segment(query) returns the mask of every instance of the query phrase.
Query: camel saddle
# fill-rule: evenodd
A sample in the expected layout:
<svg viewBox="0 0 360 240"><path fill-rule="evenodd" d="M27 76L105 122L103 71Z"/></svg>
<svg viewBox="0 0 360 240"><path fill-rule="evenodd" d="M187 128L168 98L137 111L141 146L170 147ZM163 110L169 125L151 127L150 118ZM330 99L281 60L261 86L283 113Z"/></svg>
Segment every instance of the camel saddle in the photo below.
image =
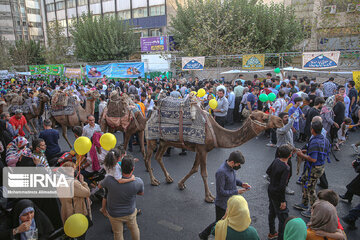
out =
<svg viewBox="0 0 360 240"><path fill-rule="evenodd" d="M182 99L178 99L171 97L167 97L159 100L156 108L147 122L145 130L146 139L153 140L161 139L167 141L179 141L183 144L187 142L198 144L205 144L206 120L203 115L198 112L203 110L193 105L198 105L197 100L189 97Z"/></svg>
<svg viewBox="0 0 360 240"><path fill-rule="evenodd" d="M51 107L50 112L52 116L61 116L66 115L66 116L74 114L76 107L80 107L80 104L77 102L75 97L69 96L68 97L66 93L58 92L53 96L51 103Z"/></svg>
<svg viewBox="0 0 360 240"><path fill-rule="evenodd" d="M104 110L102 117L111 128L116 128L120 127L125 130L127 129L127 128L130 124L131 120L135 117L135 113L139 111L140 111L133 101L132 101L130 97L125 94L124 93L121 97L116 91L113 91L110 96L109 101L106 108Z"/></svg>
<svg viewBox="0 0 360 240"><path fill-rule="evenodd" d="M8 109L8 111L10 114L14 114L17 109L20 109L24 114L28 114L30 113L34 115L35 114L34 110L37 106L38 105L31 100L33 99L27 98L24 102L23 104L11 104Z"/></svg>

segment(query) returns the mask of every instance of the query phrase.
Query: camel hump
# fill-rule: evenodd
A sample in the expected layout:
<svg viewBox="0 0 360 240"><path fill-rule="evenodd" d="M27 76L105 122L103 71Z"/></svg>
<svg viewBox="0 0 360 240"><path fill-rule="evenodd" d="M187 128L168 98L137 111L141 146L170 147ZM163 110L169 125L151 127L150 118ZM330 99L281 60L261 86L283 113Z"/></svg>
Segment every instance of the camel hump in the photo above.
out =
<svg viewBox="0 0 360 240"><path fill-rule="evenodd" d="M123 117L126 115L128 115L129 111L133 110L137 106L135 104L132 100L128 95L124 94L121 96L116 92L112 92L109 101L107 105L107 116L112 117Z"/></svg>

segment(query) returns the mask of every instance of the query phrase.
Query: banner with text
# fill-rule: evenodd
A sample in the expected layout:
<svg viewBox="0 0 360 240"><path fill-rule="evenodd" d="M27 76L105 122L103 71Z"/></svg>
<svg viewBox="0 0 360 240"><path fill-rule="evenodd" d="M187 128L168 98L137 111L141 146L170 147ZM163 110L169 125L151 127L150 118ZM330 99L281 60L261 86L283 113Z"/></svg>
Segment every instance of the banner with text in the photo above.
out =
<svg viewBox="0 0 360 240"><path fill-rule="evenodd" d="M56 75L58 76L63 74L64 66L61 64L57 65L31 65L29 66L29 70L31 73L31 75L40 75L38 74L47 75Z"/></svg>
<svg viewBox="0 0 360 240"><path fill-rule="evenodd" d="M80 68L65 68L64 75L66 78L73 79L81 79L82 73L82 69Z"/></svg>
<svg viewBox="0 0 360 240"><path fill-rule="evenodd" d="M182 57L182 70L203 70L204 68L205 61L205 57Z"/></svg>
<svg viewBox="0 0 360 240"><path fill-rule="evenodd" d="M105 65L86 65L86 71L88 78L102 78L105 74L107 77L114 78L135 78L139 77L139 76L143 78L145 77L144 70L144 63L142 62L133 62L129 63L113 63Z"/></svg>
<svg viewBox="0 0 360 240"><path fill-rule="evenodd" d="M309 52L303 53L303 60L302 58L303 69L324 69L335 68L338 66L340 54L340 51L333 51L331 52Z"/></svg>
<svg viewBox="0 0 360 240"><path fill-rule="evenodd" d="M243 55L242 60L242 68L245 69L250 69L254 70L259 69L264 69L265 61L265 54L250 54L248 55Z"/></svg>
<svg viewBox="0 0 360 240"><path fill-rule="evenodd" d="M355 83L355 87L359 92L360 88L360 71L353 71L353 80Z"/></svg>

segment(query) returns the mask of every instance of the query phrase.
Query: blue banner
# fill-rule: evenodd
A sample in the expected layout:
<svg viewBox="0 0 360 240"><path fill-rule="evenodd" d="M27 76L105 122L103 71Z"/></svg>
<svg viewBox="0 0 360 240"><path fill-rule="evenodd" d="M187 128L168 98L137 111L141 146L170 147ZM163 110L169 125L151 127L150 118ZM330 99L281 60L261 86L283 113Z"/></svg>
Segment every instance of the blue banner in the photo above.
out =
<svg viewBox="0 0 360 240"><path fill-rule="evenodd" d="M105 75L110 78L135 78L139 77L139 76L143 78L145 77L144 64L143 62L133 62L129 63L113 63L105 65L86 65L86 71L88 78L101 78Z"/></svg>

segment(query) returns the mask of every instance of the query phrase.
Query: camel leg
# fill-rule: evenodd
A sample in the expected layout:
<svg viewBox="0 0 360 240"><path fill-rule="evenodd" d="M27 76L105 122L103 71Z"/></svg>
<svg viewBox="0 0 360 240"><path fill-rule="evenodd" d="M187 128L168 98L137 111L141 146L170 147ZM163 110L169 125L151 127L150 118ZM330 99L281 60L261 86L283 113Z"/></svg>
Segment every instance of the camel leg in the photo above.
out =
<svg viewBox="0 0 360 240"><path fill-rule="evenodd" d="M198 153L197 152L194 163L192 168L186 176L178 182L178 187L180 190L184 190L186 188L185 181L192 175L197 172L198 172L198 170L200 163L200 158Z"/></svg>
<svg viewBox="0 0 360 240"><path fill-rule="evenodd" d="M124 144L124 149L127 150L129 141L131 136L132 136L132 134L124 132L124 139L123 146Z"/></svg>
<svg viewBox="0 0 360 240"><path fill-rule="evenodd" d="M64 138L68 144L70 148L71 150L72 148L72 146L68 139L67 134L67 126L65 125L60 126L62 127L62 134Z"/></svg>
<svg viewBox="0 0 360 240"><path fill-rule="evenodd" d="M33 118L29 120L29 122L35 134L37 135L37 133L38 133L36 128L34 124L34 119L36 118Z"/></svg>
<svg viewBox="0 0 360 240"><path fill-rule="evenodd" d="M140 148L141 152L143 156L144 159L145 155L145 151L144 138L144 131L142 131L138 132L138 133Z"/></svg>
<svg viewBox="0 0 360 240"><path fill-rule="evenodd" d="M211 193L208 186L207 179L207 165L206 167L207 154L204 149L201 151L197 151L197 152L199 155L201 171L201 175L203 179L205 191L205 201L209 203L213 203L215 199L215 198Z"/></svg>
<svg viewBox="0 0 360 240"><path fill-rule="evenodd" d="M144 158L145 168L146 166L146 171L148 171L150 175L150 176L151 179L154 177L151 177L152 175L153 176L151 165L151 158L153 154L155 147L156 149L157 143L156 145L156 140L150 140L148 143L147 147L147 151ZM150 172L151 170L151 174Z"/></svg>
<svg viewBox="0 0 360 240"><path fill-rule="evenodd" d="M173 181L173 180L167 171L165 167L162 159L164 154L168 148L169 147L164 141L160 141L159 148L155 156L155 158L158 162L162 169L164 173L167 183L172 183Z"/></svg>

